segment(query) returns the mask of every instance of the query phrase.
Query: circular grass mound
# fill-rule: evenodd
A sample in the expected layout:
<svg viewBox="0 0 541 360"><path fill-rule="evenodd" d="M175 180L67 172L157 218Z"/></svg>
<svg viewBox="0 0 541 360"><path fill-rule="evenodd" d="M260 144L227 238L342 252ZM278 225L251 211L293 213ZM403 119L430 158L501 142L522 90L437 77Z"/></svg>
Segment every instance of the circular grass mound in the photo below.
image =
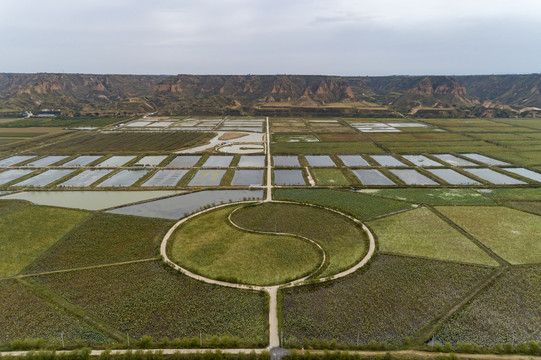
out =
<svg viewBox="0 0 541 360"><path fill-rule="evenodd" d="M228 217L238 206L228 206L197 216L180 226L172 236L168 246L168 254L171 260L181 266L195 273L209 278L236 283L265 286L287 282L307 276L320 268L323 260L323 253L315 244L297 237L254 233L240 230L229 222Z"/></svg>
<svg viewBox="0 0 541 360"><path fill-rule="evenodd" d="M324 249L327 258L325 264L313 278L323 278L334 275L352 267L364 257L368 248L368 238L363 229L350 219L338 213L314 206L281 202L265 202L240 208L231 215L231 221L242 227L256 231L269 232L279 232L299 235L310 239L316 242Z"/></svg>

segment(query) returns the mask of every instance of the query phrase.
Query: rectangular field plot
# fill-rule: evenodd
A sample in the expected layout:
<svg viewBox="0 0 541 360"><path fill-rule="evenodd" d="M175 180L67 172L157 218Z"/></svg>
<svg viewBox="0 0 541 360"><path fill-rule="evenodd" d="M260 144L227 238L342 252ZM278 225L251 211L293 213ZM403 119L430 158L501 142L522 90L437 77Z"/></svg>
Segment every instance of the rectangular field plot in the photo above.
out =
<svg viewBox="0 0 541 360"><path fill-rule="evenodd" d="M97 160L102 157L101 155L97 156L83 155L85 156L80 156L65 163L60 166L67 167L80 167L85 166Z"/></svg>
<svg viewBox="0 0 541 360"><path fill-rule="evenodd" d="M451 169L427 169L429 172L442 179L446 182L453 185L481 185L479 182L469 178Z"/></svg>
<svg viewBox="0 0 541 360"><path fill-rule="evenodd" d="M273 156L273 160L275 168L276 167L300 167L300 164L297 156Z"/></svg>
<svg viewBox="0 0 541 360"><path fill-rule="evenodd" d="M399 167L406 166L406 165L394 157L390 155L370 155L372 159L373 159L379 164L382 166L387 167Z"/></svg>
<svg viewBox="0 0 541 360"><path fill-rule="evenodd" d="M108 174L114 170L111 169L105 169L101 170L86 170L72 178L58 185L58 186L63 187L85 187L89 186L100 179Z"/></svg>
<svg viewBox="0 0 541 360"><path fill-rule="evenodd" d="M156 172L153 176L142 185L144 187L154 187L165 186L172 187L177 185L180 180L189 170L185 169L180 170L160 170Z"/></svg>
<svg viewBox="0 0 541 360"><path fill-rule="evenodd" d="M493 184L500 185L513 185L526 184L525 182L497 172L493 170L486 168L479 168L477 169L469 168L464 170L472 174Z"/></svg>
<svg viewBox="0 0 541 360"><path fill-rule="evenodd" d="M282 134L278 135L273 135L272 140L274 142L318 142L319 140L315 135L311 134Z"/></svg>
<svg viewBox="0 0 541 360"><path fill-rule="evenodd" d="M119 167L124 165L132 160L136 158L136 156L113 156L109 158L100 163L100 164L96 165L96 167Z"/></svg>
<svg viewBox="0 0 541 360"><path fill-rule="evenodd" d="M207 168L225 168L229 167L230 164L233 159L233 156L219 156L211 155L202 166L202 167Z"/></svg>
<svg viewBox="0 0 541 360"><path fill-rule="evenodd" d="M137 161L134 165L135 166L156 166L160 164L168 156L162 155L160 156L146 156Z"/></svg>
<svg viewBox="0 0 541 360"><path fill-rule="evenodd" d="M335 167L336 165L332 159L327 155L305 155L305 157L311 167Z"/></svg>
<svg viewBox="0 0 541 360"><path fill-rule="evenodd" d="M159 121L161 122L153 122L148 125L149 128L153 127L160 128L165 128L170 126L175 122L162 121L164 122Z"/></svg>
<svg viewBox="0 0 541 360"><path fill-rule="evenodd" d="M53 170L49 170L27 179L19 183L15 184L11 186L30 186L41 187L46 186L72 173L77 170L59 170L55 169Z"/></svg>
<svg viewBox="0 0 541 360"><path fill-rule="evenodd" d="M395 185L395 183L389 179L378 170L368 169L365 170L361 169L351 170L357 177L363 185Z"/></svg>
<svg viewBox="0 0 541 360"><path fill-rule="evenodd" d="M31 162L26 164L25 166L38 167L50 166L51 165L56 163L69 157L70 156L48 156Z"/></svg>
<svg viewBox="0 0 541 360"><path fill-rule="evenodd" d="M455 156L451 154L430 154L433 156L453 166L479 166L476 164L461 158Z"/></svg>
<svg viewBox="0 0 541 360"><path fill-rule="evenodd" d="M132 122L124 126L129 127L144 127L150 124L152 122L148 121L135 121L137 122Z"/></svg>
<svg viewBox="0 0 541 360"><path fill-rule="evenodd" d="M275 185L306 185L302 172L302 170L274 170L274 181Z"/></svg>
<svg viewBox="0 0 541 360"><path fill-rule="evenodd" d="M464 154L460 154L463 156L468 158L482 163L488 165L494 165L498 166L503 165L509 165L511 164L505 162L482 155L474 153L468 153Z"/></svg>
<svg viewBox="0 0 541 360"><path fill-rule="evenodd" d="M537 182L541 182L541 174L537 172L535 172L525 168L504 168L503 170L510 172L529 179L533 180Z"/></svg>
<svg viewBox="0 0 541 360"><path fill-rule="evenodd" d="M107 179L98 185L96 186L103 187L119 187L130 186L134 184L138 180L149 172L151 170L122 170L111 177Z"/></svg>
<svg viewBox="0 0 541 360"><path fill-rule="evenodd" d="M408 185L439 185L438 183L415 170L411 169L394 169L390 171L402 181Z"/></svg>
<svg viewBox="0 0 541 360"><path fill-rule="evenodd" d="M148 217L152 217L168 219L178 219L186 216L208 205L241 201L247 199L263 199L263 190L208 190L185 194L128 206L107 211L111 213Z"/></svg>
<svg viewBox="0 0 541 360"><path fill-rule="evenodd" d="M222 178L227 170L199 170L187 186L218 186L220 183Z"/></svg>
<svg viewBox="0 0 541 360"><path fill-rule="evenodd" d="M231 185L244 185L248 186L251 185L258 186L262 185L263 173L265 172L262 170L236 170L232 181Z"/></svg>
<svg viewBox="0 0 541 360"><path fill-rule="evenodd" d="M29 160L36 157L36 155L17 155L15 156L11 156L11 157L0 160L0 167L8 167Z"/></svg>
<svg viewBox="0 0 541 360"><path fill-rule="evenodd" d="M187 155L189 156L178 156L166 165L164 166L167 168L190 168L194 166L199 160L202 157L198 155L196 156L191 156Z"/></svg>
<svg viewBox="0 0 541 360"><path fill-rule="evenodd" d="M327 186L345 186L349 185L349 182L340 169L326 169L318 168L316 169L311 169L311 172L314 177L317 184Z"/></svg>
<svg viewBox="0 0 541 360"><path fill-rule="evenodd" d="M401 155L401 156L415 165L421 167L437 167L437 166L441 167L443 165L422 155Z"/></svg>
<svg viewBox="0 0 541 360"><path fill-rule="evenodd" d="M365 160L359 155L338 155L338 156L344 164L344 165L349 167L362 166L370 166L368 162Z"/></svg>
<svg viewBox="0 0 541 360"><path fill-rule="evenodd" d="M244 155L242 156L241 156L240 160L237 166L240 168L261 168L265 167L265 156L254 156Z"/></svg>
<svg viewBox="0 0 541 360"><path fill-rule="evenodd" d="M31 173L36 170L24 169L11 169L13 170L8 170L0 173L0 185L3 185L15 180L19 178L27 175Z"/></svg>

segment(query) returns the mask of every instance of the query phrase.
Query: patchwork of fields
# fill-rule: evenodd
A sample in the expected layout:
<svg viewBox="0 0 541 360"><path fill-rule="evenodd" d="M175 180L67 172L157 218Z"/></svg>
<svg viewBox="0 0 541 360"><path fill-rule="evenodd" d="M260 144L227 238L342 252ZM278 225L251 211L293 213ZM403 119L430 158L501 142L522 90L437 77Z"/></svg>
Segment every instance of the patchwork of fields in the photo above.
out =
<svg viewBox="0 0 541 360"><path fill-rule="evenodd" d="M227 133L229 140L249 132L263 137L267 121L256 118L182 117L146 117L123 123L103 120L102 129L73 131L63 134L33 128L21 133L28 140L3 143L16 128L0 136L0 349L8 349L15 339L40 338L46 346L125 346L128 337L136 342L145 336L186 347L230 347L261 348L278 345L296 348L347 346L416 347L445 344L475 343L483 347L541 341L541 122L536 119L329 119L273 118L267 136L270 154L223 154L219 149L230 140L213 143L217 133ZM174 270L167 261L163 248L172 261L196 275ZM191 155L180 151L201 146L206 148ZM376 243L373 254L369 251L371 235ZM361 263L357 271L336 277Z"/></svg>

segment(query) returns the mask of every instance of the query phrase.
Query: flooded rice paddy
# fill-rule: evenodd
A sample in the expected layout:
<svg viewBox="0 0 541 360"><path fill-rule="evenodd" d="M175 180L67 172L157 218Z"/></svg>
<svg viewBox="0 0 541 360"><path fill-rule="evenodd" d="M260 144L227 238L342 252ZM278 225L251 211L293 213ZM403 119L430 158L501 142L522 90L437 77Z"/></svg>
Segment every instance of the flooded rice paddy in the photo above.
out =
<svg viewBox="0 0 541 360"><path fill-rule="evenodd" d="M18 187L23 186L30 186L41 187L46 186L76 171L76 170L67 169L63 170L57 169L52 169L54 170L49 170L27 179L13 185Z"/></svg>
<svg viewBox="0 0 541 360"><path fill-rule="evenodd" d="M58 185L58 186L63 187L87 187L94 183L114 170L110 169L99 169L97 170L86 170L80 173L68 180Z"/></svg>
<svg viewBox="0 0 541 360"><path fill-rule="evenodd" d="M297 185L306 185L303 175L302 170L274 170L274 181L275 185L290 185L288 186Z"/></svg>
<svg viewBox="0 0 541 360"><path fill-rule="evenodd" d="M182 169L180 170L160 170L156 172L153 176L142 185L144 187L162 187L160 186L169 187L175 187L182 177L188 173L189 169Z"/></svg>
<svg viewBox="0 0 541 360"><path fill-rule="evenodd" d="M453 185L482 185L477 181L472 179L452 169L427 169L429 172L442 179L446 182Z"/></svg>
<svg viewBox="0 0 541 360"><path fill-rule="evenodd" d="M124 187L133 185L136 182L142 177L147 174L151 170L122 170L108 178L98 185L98 187Z"/></svg>
<svg viewBox="0 0 541 360"><path fill-rule="evenodd" d="M527 184L522 181L500 173L490 169L486 168L469 168L464 170L472 174L493 184L500 185L512 185Z"/></svg>
<svg viewBox="0 0 541 360"><path fill-rule="evenodd" d="M394 169L389 171L391 172L407 185L439 185L438 183L424 175L420 173L416 170L410 169Z"/></svg>
<svg viewBox="0 0 541 360"><path fill-rule="evenodd" d="M218 186L226 171L227 170L205 170L203 169L198 171L188 185L189 186Z"/></svg>
<svg viewBox="0 0 541 360"><path fill-rule="evenodd" d="M252 156L242 155L237 166L240 168L261 168L265 167L265 156Z"/></svg>
<svg viewBox="0 0 541 360"><path fill-rule="evenodd" d="M13 156L0 160L0 167L7 167L15 165L31 159L37 157L36 155L15 155L17 156Z"/></svg>
<svg viewBox="0 0 541 360"><path fill-rule="evenodd" d="M369 166L369 163L363 158L359 155L338 155L338 156L344 164L346 166L352 167L359 166Z"/></svg>
<svg viewBox="0 0 541 360"><path fill-rule="evenodd" d="M372 169L356 169L352 171L357 177L363 185L395 185L395 183L380 172L380 171Z"/></svg>
<svg viewBox="0 0 541 360"><path fill-rule="evenodd" d="M327 155L306 155L305 157L311 167L335 167L336 165L332 159Z"/></svg>
<svg viewBox="0 0 541 360"><path fill-rule="evenodd" d="M262 185L264 170L236 170L232 181L231 185L238 186L250 186L248 185L258 186Z"/></svg>
<svg viewBox="0 0 541 360"><path fill-rule="evenodd" d="M273 156L273 160L275 168L276 167L300 167L300 164L297 156Z"/></svg>
<svg viewBox="0 0 541 360"><path fill-rule="evenodd" d="M0 185L3 185L34 172L36 170L24 169L11 169L13 170L8 170L0 173Z"/></svg>

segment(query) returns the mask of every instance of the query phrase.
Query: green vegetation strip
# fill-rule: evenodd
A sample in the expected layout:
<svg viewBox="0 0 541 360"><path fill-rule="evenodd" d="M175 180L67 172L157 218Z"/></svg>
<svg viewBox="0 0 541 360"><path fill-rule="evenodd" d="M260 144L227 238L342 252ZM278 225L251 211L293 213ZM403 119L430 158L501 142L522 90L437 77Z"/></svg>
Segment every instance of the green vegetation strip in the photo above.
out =
<svg viewBox="0 0 541 360"><path fill-rule="evenodd" d="M84 219L89 213L85 211L73 210L39 206L29 206L16 211L0 216L0 249L0 277L15 275L23 269L35 259L44 251L68 232L78 223Z"/></svg>
<svg viewBox="0 0 541 360"><path fill-rule="evenodd" d="M107 343L113 341L109 337L91 327L79 318L68 314L63 309L44 300L30 291L20 283L14 280L0 281L0 292L1 296L0 309L0 344L9 343L17 339L41 338L44 343L60 345L62 333L66 344L72 344L81 341L97 344Z"/></svg>
<svg viewBox="0 0 541 360"><path fill-rule="evenodd" d="M454 263L448 263L426 259L387 255L380 255L367 269L355 273L345 278L323 284L314 284L287 289L282 291L283 330L286 346L308 346L313 339L330 342L334 339L340 344L368 344L372 342L402 343L407 337L412 337L427 323L441 315L445 309L459 299L492 271L488 268Z"/></svg>
<svg viewBox="0 0 541 360"><path fill-rule="evenodd" d="M228 216L237 206L223 208L200 215L190 220L178 228L170 240L169 252L172 261L190 270L207 277L225 281L257 285L267 285L285 282L305 276L316 270L322 262L322 255L316 246L302 239L288 236L257 234L240 230L229 223Z"/></svg>
<svg viewBox="0 0 541 360"><path fill-rule="evenodd" d="M440 218L427 208L421 208L375 220L367 223L378 238L381 251L428 257L443 260L498 266L497 262L480 248L467 238Z"/></svg>
<svg viewBox="0 0 541 360"><path fill-rule="evenodd" d="M407 203L390 199L383 199L356 192L326 189L276 189L274 192L274 198L280 200L285 200L310 203L332 208L349 214L360 220L379 216L407 209L411 209L412 205Z"/></svg>
<svg viewBox="0 0 541 360"><path fill-rule="evenodd" d="M541 309L541 266L512 268L491 287L467 305L464 309L457 313L437 332L435 339L444 342L449 342L453 344L462 343L475 343L484 347L507 343L515 344L533 341L541 338Z"/></svg>
<svg viewBox="0 0 541 360"><path fill-rule="evenodd" d="M91 217L81 223L72 231L42 254L35 262L25 269L25 274L114 263L153 257L157 256L159 243L173 223L167 220L137 217L103 213L94 213Z"/></svg>
<svg viewBox="0 0 541 360"><path fill-rule="evenodd" d="M511 263L516 264L537 263L541 262L541 216L503 207L490 206L492 207L472 206L470 207L436 207L440 212L464 229L500 256Z"/></svg>
<svg viewBox="0 0 541 360"><path fill-rule="evenodd" d="M233 213L230 219L235 223L245 228L268 232L280 232L300 235L313 240L323 247L328 257L328 266L317 276L321 278L335 274L351 267L359 261L367 250L367 240L365 232L349 219L336 213L317 207L297 204L275 203L263 203L258 205L245 207Z"/></svg>
<svg viewBox="0 0 541 360"><path fill-rule="evenodd" d="M184 276L156 261L101 268L35 277L33 279L113 327L129 333L131 337L138 338L147 335L155 339L185 337L198 337L200 333L203 339L208 339L214 336L235 336L240 338L239 346L258 347L265 345L267 341L266 333L268 314L267 296L262 292L234 289L207 284Z"/></svg>

